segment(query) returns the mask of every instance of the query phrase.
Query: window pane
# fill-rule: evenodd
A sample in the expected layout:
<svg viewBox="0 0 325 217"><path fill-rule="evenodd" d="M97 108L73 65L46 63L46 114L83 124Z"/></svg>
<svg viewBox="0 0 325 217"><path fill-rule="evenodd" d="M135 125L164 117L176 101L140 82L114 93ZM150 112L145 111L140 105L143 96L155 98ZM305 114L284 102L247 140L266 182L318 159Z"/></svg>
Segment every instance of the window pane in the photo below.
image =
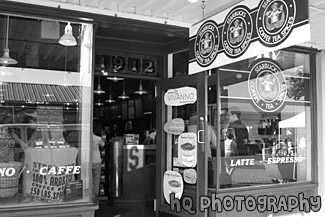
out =
<svg viewBox="0 0 325 217"><path fill-rule="evenodd" d="M1 67L0 82L0 171L4 172L0 177L0 207L44 205L58 203L88 202L92 191L89 178L91 174L88 169L90 154L89 142L90 138L91 99L92 63L92 44L93 26L88 24L72 24L74 37L83 39L77 41L77 45L69 48L58 43L60 37L63 33L67 22L52 21L30 18L14 17L10 16L10 23L9 46L13 56L19 64ZM0 21L1 25L7 21L8 16L0 15ZM8 170L16 172L8 174Z"/></svg>
<svg viewBox="0 0 325 217"><path fill-rule="evenodd" d="M253 79L251 71L252 67L260 57L256 57L223 67L219 70L221 110L220 119L220 153L221 157L220 180L220 188L238 187L295 182L310 181L311 139L310 76L309 55L290 52L280 50L262 56L276 61L283 68L283 83L278 75L270 74L269 76L261 69L260 74ZM286 85L286 96L282 107L269 111L262 108L252 100L250 93L250 85L256 85L256 92L259 103L263 104L263 100L271 106L271 97L280 91L281 83Z"/></svg>

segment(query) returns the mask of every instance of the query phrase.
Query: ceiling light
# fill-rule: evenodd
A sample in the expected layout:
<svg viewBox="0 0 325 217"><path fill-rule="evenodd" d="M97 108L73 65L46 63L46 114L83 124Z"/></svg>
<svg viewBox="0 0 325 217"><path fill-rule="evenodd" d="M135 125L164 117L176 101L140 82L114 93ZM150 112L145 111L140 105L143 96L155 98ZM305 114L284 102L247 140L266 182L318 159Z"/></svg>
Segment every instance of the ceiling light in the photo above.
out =
<svg viewBox="0 0 325 217"><path fill-rule="evenodd" d="M94 104L97 106L103 106L105 104L101 102L100 99L99 99L97 103Z"/></svg>
<svg viewBox="0 0 325 217"><path fill-rule="evenodd" d="M130 97L126 95L125 90L125 79L123 82L123 88L122 95L121 95L117 97L123 100L130 98Z"/></svg>
<svg viewBox="0 0 325 217"><path fill-rule="evenodd" d="M111 81L117 82L121 80L124 80L124 78L112 77L107 77L108 80L113 80Z"/></svg>
<svg viewBox="0 0 325 217"><path fill-rule="evenodd" d="M105 100L105 101L109 103L113 103L117 101L113 99L111 95L110 94L109 99Z"/></svg>
<svg viewBox="0 0 325 217"><path fill-rule="evenodd" d="M196 3L198 1L196 0L188 0L188 2L192 3Z"/></svg>
<svg viewBox="0 0 325 217"><path fill-rule="evenodd" d="M76 39L74 37L72 31L72 25L71 27L70 23L69 21L65 28L65 34L60 38L59 43L60 44L66 46L73 46L77 45Z"/></svg>
<svg viewBox="0 0 325 217"><path fill-rule="evenodd" d="M112 103L116 102L117 101L112 98L112 94L110 93L112 93L111 88L112 85L111 82L109 82L110 88L109 92L110 91L109 99L105 100L105 102Z"/></svg>
<svg viewBox="0 0 325 217"><path fill-rule="evenodd" d="M14 59L10 57L10 51L8 47L9 33L9 14L7 19L6 34L6 42L5 40L6 44L5 45L3 57L0 58L0 64L5 65L12 65L17 64L17 61Z"/></svg>
<svg viewBox="0 0 325 217"><path fill-rule="evenodd" d="M93 91L95 93L99 95L102 94L106 93L107 92L101 89L100 79L100 75L98 79L98 84L97 89Z"/></svg>
<svg viewBox="0 0 325 217"><path fill-rule="evenodd" d="M136 94L141 95L148 94L146 93L148 92L143 89L142 80L140 80L139 89L133 93L135 93Z"/></svg>

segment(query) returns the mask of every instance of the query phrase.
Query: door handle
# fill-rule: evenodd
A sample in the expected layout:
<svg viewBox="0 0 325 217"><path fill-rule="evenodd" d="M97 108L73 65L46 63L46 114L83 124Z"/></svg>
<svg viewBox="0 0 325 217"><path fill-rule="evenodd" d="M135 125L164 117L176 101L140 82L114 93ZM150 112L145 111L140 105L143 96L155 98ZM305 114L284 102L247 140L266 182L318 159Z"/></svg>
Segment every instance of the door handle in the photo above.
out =
<svg viewBox="0 0 325 217"><path fill-rule="evenodd" d="M200 117L199 124L199 129L197 133L198 137L198 143L202 143L200 144L204 143L204 129L205 119L204 117ZM203 140L199 139L201 138L200 136L201 132L203 135Z"/></svg>
<svg viewBox="0 0 325 217"><path fill-rule="evenodd" d="M200 144L204 143L204 130L198 130L197 134L198 136L198 143L202 143ZM202 131L203 133L203 141L200 140L200 135Z"/></svg>

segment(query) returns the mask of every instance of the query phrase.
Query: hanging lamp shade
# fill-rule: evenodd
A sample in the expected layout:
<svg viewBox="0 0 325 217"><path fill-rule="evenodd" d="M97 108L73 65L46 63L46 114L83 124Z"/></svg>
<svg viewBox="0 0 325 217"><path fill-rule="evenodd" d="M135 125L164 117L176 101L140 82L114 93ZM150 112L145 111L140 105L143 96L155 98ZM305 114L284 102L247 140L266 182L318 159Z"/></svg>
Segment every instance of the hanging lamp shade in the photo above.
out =
<svg viewBox="0 0 325 217"><path fill-rule="evenodd" d="M95 103L96 106L103 106L105 104L101 102L99 98L98 102Z"/></svg>
<svg viewBox="0 0 325 217"><path fill-rule="evenodd" d="M6 35L5 44L4 53L2 57L0 59L0 64L5 65L13 65L19 63L16 60L10 57L10 51L8 47L9 33L9 15L7 19L6 31Z"/></svg>
<svg viewBox="0 0 325 217"><path fill-rule="evenodd" d="M95 93L99 95L102 94L106 93L106 90L105 92L102 88L101 90L100 78L100 76L98 80L98 85L96 90L92 91Z"/></svg>
<svg viewBox="0 0 325 217"><path fill-rule="evenodd" d="M121 95L117 97L123 100L130 98L130 97L126 95L125 90L123 90L122 95Z"/></svg>
<svg viewBox="0 0 325 217"><path fill-rule="evenodd" d="M73 46L77 45L77 42L72 33L72 25L71 27L70 23L69 21L65 28L65 34L60 38L59 43L60 44L66 46Z"/></svg>
<svg viewBox="0 0 325 217"><path fill-rule="evenodd" d="M124 78L114 77L107 77L108 80L113 80L111 81L117 82L121 80L124 80Z"/></svg>
<svg viewBox="0 0 325 217"><path fill-rule="evenodd" d="M109 88L110 93L109 97L106 101L105 99L105 102L112 103L116 102L115 98L114 100L112 96L112 90L111 92L112 86L112 85L110 81L109 82L109 86L110 90Z"/></svg>
<svg viewBox="0 0 325 217"><path fill-rule="evenodd" d="M136 93L134 94L142 95L147 94L147 90L146 92L143 88L142 82L140 79L139 89L133 93Z"/></svg>
<svg viewBox="0 0 325 217"><path fill-rule="evenodd" d="M117 101L113 99L111 94L110 96L109 94L109 98L106 100L105 101L109 103L113 103Z"/></svg>
<svg viewBox="0 0 325 217"><path fill-rule="evenodd" d="M118 96L118 98L124 100L130 98L130 97L126 95L125 90L125 79L123 82L123 88L122 95Z"/></svg>

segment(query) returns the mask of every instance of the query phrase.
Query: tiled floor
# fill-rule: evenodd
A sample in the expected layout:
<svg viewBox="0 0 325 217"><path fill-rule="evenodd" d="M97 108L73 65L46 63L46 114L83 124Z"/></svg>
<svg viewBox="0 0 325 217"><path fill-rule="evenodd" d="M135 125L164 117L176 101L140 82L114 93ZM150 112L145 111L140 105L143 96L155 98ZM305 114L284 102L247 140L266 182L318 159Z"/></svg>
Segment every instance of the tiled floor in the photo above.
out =
<svg viewBox="0 0 325 217"><path fill-rule="evenodd" d="M125 203L121 204L109 205L106 203L100 203L99 211L98 209L96 212L95 217L153 217L155 216L155 212L153 210L153 206L150 206L143 203L135 203L129 204Z"/></svg>

